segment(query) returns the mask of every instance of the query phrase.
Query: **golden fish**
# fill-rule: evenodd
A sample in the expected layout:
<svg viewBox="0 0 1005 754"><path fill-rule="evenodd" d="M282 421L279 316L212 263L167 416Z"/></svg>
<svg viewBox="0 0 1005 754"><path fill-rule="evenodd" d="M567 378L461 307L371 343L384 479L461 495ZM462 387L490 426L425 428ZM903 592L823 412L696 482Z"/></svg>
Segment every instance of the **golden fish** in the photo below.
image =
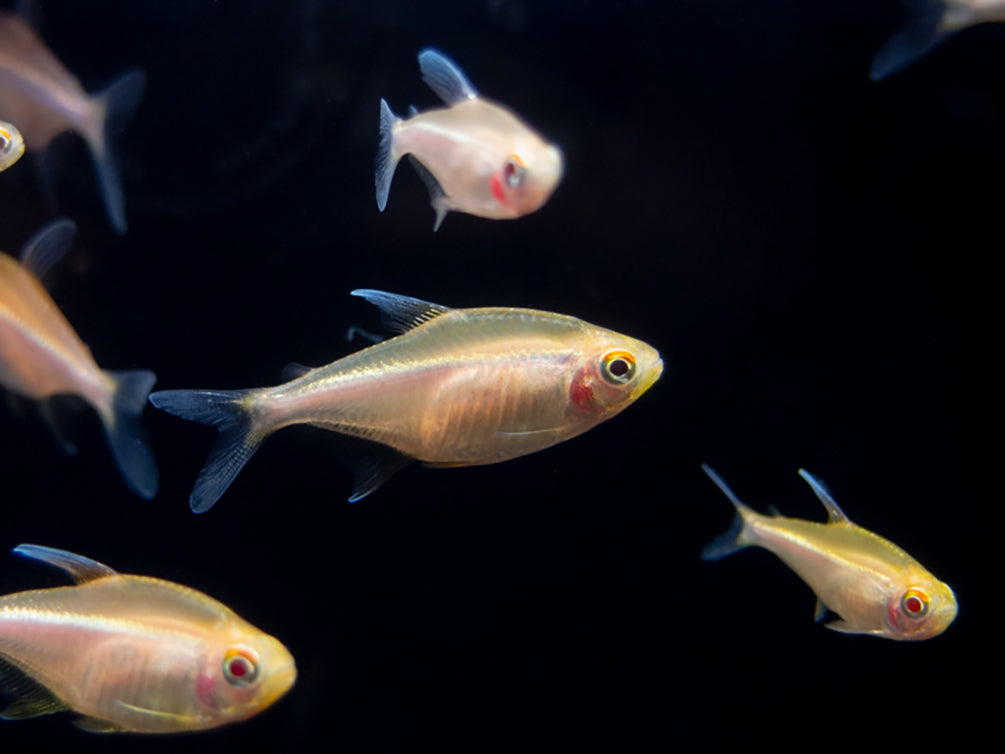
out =
<svg viewBox="0 0 1005 754"><path fill-rule="evenodd" d="M243 620L227 607L196 590L156 578L120 574L105 565L69 552L33 545L19 545L15 552L66 570L79 585L27 591L0 597L0 689L10 703L0 714L5 719L27 718L70 709L81 715L75 724L94 732L170 733L208 729L249 718L271 705L291 688L297 675L294 660L282 643Z"/></svg>
<svg viewBox="0 0 1005 754"><path fill-rule="evenodd" d="M88 95L75 77L69 73L26 22L12 13L0 11L0 116L19 124L28 151L44 150L55 136L70 129L79 133L88 145L97 171L103 199L112 226L120 234L126 230L123 198L113 140L120 132L141 98L145 87L145 75L139 71L128 71L95 96Z"/></svg>
<svg viewBox="0 0 1005 754"><path fill-rule="evenodd" d="M12 124L0 120L0 172L4 171L18 161L23 154L25 147L23 138L19 130Z"/></svg>
<svg viewBox="0 0 1005 754"><path fill-rule="evenodd" d="M385 209L395 167L402 156L409 154L428 188L436 215L434 231L438 229L448 211L457 211L492 219L512 219L536 211L548 200L563 175L562 151L543 139L508 109L483 99L456 64L435 49L427 48L418 55L423 79L450 107L420 112L413 110L407 120L396 117L385 100L381 99L380 138L376 174L377 203L381 212Z"/></svg>
<svg viewBox="0 0 1005 754"><path fill-rule="evenodd" d="M77 229L72 220L58 219L43 227L25 246L20 261L0 252L0 384L17 394L37 401L61 394L77 394L91 404L99 415L116 461L129 487L144 498L153 498L158 486L158 472L139 420L156 377L146 370L107 372L99 368L89 351L38 280L70 247Z"/></svg>
<svg viewBox="0 0 1005 754"><path fill-rule="evenodd" d="M830 521L825 524L757 513L741 502L718 475L705 463L701 467L731 501L738 512L733 527L703 549L702 559L717 560L748 546L763 547L776 555L808 584L818 597L816 619L821 620L828 609L842 618L826 623L827 627L843 633L865 634L898 640L925 640L941 634L956 617L958 609L954 593L949 586L938 580L906 552L887 540L851 522L819 481L801 468L798 472L811 487L828 511Z"/></svg>
<svg viewBox="0 0 1005 754"><path fill-rule="evenodd" d="M930 52L959 31L978 24L1005 21L1005 0L906 0L909 8L907 21L876 55L873 61L870 73L871 80L880 80L906 67L916 60Z"/></svg>
<svg viewBox="0 0 1005 754"><path fill-rule="evenodd" d="M350 502L366 497L411 459L435 466L467 466L500 462L540 450L587 431L630 405L659 378L663 367L658 353L645 343L568 316L526 309L500 308L453 309L412 298L371 290L352 291L380 308L389 324L404 333L315 370L293 365L290 381L276 387L236 391L171 390L153 393L149 399L157 407L181 417L216 426L221 434L189 500L195 513L209 510L264 439L280 428L295 424L310 424L371 442L354 456L355 485Z"/></svg>

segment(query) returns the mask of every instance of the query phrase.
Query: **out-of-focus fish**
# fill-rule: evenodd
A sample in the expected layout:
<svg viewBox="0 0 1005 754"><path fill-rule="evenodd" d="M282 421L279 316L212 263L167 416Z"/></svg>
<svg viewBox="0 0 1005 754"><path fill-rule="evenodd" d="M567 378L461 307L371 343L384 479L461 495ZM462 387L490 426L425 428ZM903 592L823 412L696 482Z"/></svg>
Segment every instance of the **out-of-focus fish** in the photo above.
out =
<svg viewBox="0 0 1005 754"><path fill-rule="evenodd" d="M207 729L247 719L270 706L293 686L296 676L295 660L278 640L245 621L227 607L197 590L155 578L120 574L105 565L69 552L33 545L19 545L14 551L65 570L79 585L27 591L0 597L0 690L9 702L0 717L19 720L69 709L78 713L77 726L96 732L172 733Z"/></svg>
<svg viewBox="0 0 1005 754"><path fill-rule="evenodd" d="M23 138L19 130L12 124L0 120L0 172L5 170L18 161L23 154L25 147Z"/></svg>
<svg viewBox="0 0 1005 754"><path fill-rule="evenodd" d="M125 73L96 96L88 95L79 82L50 51L31 27L17 15L0 11L0 115L18 125L29 151L44 150L56 135L71 129L80 134L88 145L96 168L104 202L111 224L119 234L126 230L123 196L113 142L126 123L142 96L145 86L145 74L135 70Z"/></svg>
<svg viewBox="0 0 1005 754"><path fill-rule="evenodd" d="M880 80L906 67L935 48L955 33L971 26L987 22L1005 21L1005 0L906 0L909 15L905 24L886 44L874 58L870 74L871 80Z"/></svg>
<svg viewBox="0 0 1005 754"><path fill-rule="evenodd" d="M57 307L38 279L70 248L76 231L74 221L63 218L47 224L25 245L20 261L0 252L0 384L18 394L37 401L59 394L78 394L92 405L100 417L117 463L129 487L143 498L153 498L158 486L158 472L139 420L156 377L146 370L107 372L99 368L89 350Z"/></svg>
<svg viewBox="0 0 1005 754"><path fill-rule="evenodd" d="M555 189L563 174L563 159L559 148L547 142L508 109L483 99L456 64L435 49L428 48L419 53L419 64L424 80L450 107L421 112L412 111L406 120L395 116L385 100L380 101L380 138L376 174L377 203L381 212L385 209L395 167L402 156L409 154L428 188L436 215L434 231L438 229L448 211L458 211L492 219L512 219L531 213L543 206Z"/></svg>
<svg viewBox="0 0 1005 754"><path fill-rule="evenodd" d="M267 435L292 424L311 424L370 442L350 456L356 480L350 502L366 497L411 459L441 467L491 464L531 453L583 433L629 406L659 378L663 368L658 352L645 343L569 316L518 308L453 309L412 298L371 290L352 291L380 308L386 321L403 333L318 369L291 365L286 383L275 387L236 391L171 390L153 393L149 399L157 407L184 418L216 426L221 435L197 481L189 502L195 513L210 509Z"/></svg>
<svg viewBox="0 0 1005 754"><path fill-rule="evenodd" d="M824 625L842 633L865 634L898 640L925 640L941 634L956 617L958 609L954 593L950 587L937 579L912 557L891 542L851 522L819 481L802 469L798 471L828 510L829 520L826 524L757 513L740 501L720 477L705 463L701 467L730 500L737 512L733 527L703 549L702 559L717 560L748 546L763 547L776 555L808 584L817 596L816 620L821 620L829 609L841 617Z"/></svg>

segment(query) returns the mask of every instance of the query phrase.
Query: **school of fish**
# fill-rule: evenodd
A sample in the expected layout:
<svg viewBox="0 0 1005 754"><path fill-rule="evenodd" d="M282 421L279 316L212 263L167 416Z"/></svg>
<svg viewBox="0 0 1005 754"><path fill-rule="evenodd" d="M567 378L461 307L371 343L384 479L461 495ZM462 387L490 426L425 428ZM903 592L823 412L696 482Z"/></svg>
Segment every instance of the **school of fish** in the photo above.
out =
<svg viewBox="0 0 1005 754"><path fill-rule="evenodd" d="M440 468L495 464L545 449L595 428L635 402L660 379L664 364L658 351L648 343L565 314L497 306L454 308L368 288L350 292L377 306L394 336L315 369L291 363L278 386L251 389L151 391L156 378L149 370L114 372L101 369L40 281L71 247L77 226L66 217L47 224L26 242L18 258L0 252L0 384L10 393L35 403L58 436L64 432L50 402L55 396L76 395L96 411L126 485L147 500L158 490L158 471L140 418L146 405L216 428L220 434L189 498L196 513L211 509L265 439L282 428L304 423L333 431L355 476L350 503L368 496L412 460ZM17 719L70 710L80 728L96 732L170 733L208 729L247 719L269 707L294 686L296 662L284 645L205 594L158 578L124 575L78 554L36 545L20 545L14 552L65 570L77 584L0 596L0 718ZM446 105L400 117L380 98L375 183L378 209L384 212L397 163L408 155L430 193L437 231L449 211L490 219L514 219L542 210L563 180L564 155L509 108L482 97L456 62L431 47L418 54L420 75ZM901 640L927 640L945 631L959 612L954 592L895 544L851 522L819 481L800 470L828 512L827 524L759 514L741 502L709 466L702 467L737 510L733 528L703 549L702 558L715 561L745 547L763 547L776 555L806 582L817 596L817 617L839 616L825 625L835 631ZM90 150L109 223L118 234L127 231L125 205L114 143L144 93L143 72L127 71L96 96L88 93L23 18L0 10L0 173L15 164L25 151L42 152L58 133L75 131ZM966 26L1005 19L1004 0L948 0L935 6L910 2L908 23L875 55L871 78L889 77ZM415 478L412 484L433 486L436 480Z"/></svg>

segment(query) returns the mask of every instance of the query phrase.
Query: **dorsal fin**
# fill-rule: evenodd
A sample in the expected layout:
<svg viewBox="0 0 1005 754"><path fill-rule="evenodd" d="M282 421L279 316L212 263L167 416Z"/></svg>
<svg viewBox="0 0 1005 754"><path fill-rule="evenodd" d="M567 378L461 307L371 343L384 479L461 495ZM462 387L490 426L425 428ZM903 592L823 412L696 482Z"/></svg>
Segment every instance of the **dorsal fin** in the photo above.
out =
<svg viewBox="0 0 1005 754"><path fill-rule="evenodd" d="M351 291L351 295L361 297L379 308L382 314L382 320L386 326L395 331L402 333L421 325L450 310L451 308L410 297L371 289L356 289Z"/></svg>
<svg viewBox="0 0 1005 754"><path fill-rule="evenodd" d="M800 468L798 471L799 475L809 484L818 498L823 504L828 512L829 522L834 523L851 523L850 520L844 513L821 482L804 469Z"/></svg>
<svg viewBox="0 0 1005 754"><path fill-rule="evenodd" d="M288 362L283 368L281 374L281 379L284 383L291 381L300 377L312 370L314 368L295 362Z"/></svg>
<svg viewBox="0 0 1005 754"><path fill-rule="evenodd" d="M453 105L466 100L472 100L478 98L478 93L459 66L442 53L433 48L426 48L419 52L418 60L423 80L432 88L435 93L449 105Z"/></svg>
<svg viewBox="0 0 1005 754"><path fill-rule="evenodd" d="M64 570L79 584L112 575L117 575L116 571L105 565L85 557L67 551L30 544L22 544L14 548L15 553L43 562Z"/></svg>
<svg viewBox="0 0 1005 754"><path fill-rule="evenodd" d="M57 218L36 231L22 247L20 258L22 265L37 278L41 279L66 253L71 247L75 237L77 228L76 224L71 218Z"/></svg>

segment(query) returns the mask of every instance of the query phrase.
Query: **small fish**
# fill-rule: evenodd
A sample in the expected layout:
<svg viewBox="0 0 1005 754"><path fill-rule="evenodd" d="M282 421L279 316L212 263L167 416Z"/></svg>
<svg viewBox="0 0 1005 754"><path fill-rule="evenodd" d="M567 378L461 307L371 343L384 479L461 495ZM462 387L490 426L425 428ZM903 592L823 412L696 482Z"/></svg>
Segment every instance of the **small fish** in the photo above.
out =
<svg viewBox="0 0 1005 754"><path fill-rule="evenodd" d="M18 161L23 154L25 147L23 138L20 132L13 124L2 121L0 121L0 172L4 171Z"/></svg>
<svg viewBox="0 0 1005 754"><path fill-rule="evenodd" d="M47 224L30 239L23 249L20 262L0 251L0 384L15 393L36 401L62 394L77 394L92 405L99 415L116 461L129 487L143 498L152 499L158 487L158 472L140 423L140 417L156 378L153 372L142 370L107 372L99 368L90 352L38 280L69 250L76 232L76 224L64 217Z"/></svg>
<svg viewBox="0 0 1005 754"><path fill-rule="evenodd" d="M909 15L905 24L875 56L869 77L876 82L899 71L930 52L957 32L980 23L1005 21L1005 0L906 0Z"/></svg>
<svg viewBox="0 0 1005 754"><path fill-rule="evenodd" d="M123 74L96 96L88 95L79 82L50 51L36 33L23 19L11 13L0 11L0 116L17 123L29 151L44 150L55 136L67 130L73 130L80 134L88 145L97 171L103 199L111 225L120 234L126 231L123 195L113 141L121 131L141 98L145 87L145 74L135 70Z"/></svg>
<svg viewBox="0 0 1005 754"><path fill-rule="evenodd" d="M377 205L384 212L396 164L407 153L429 189L436 216L434 231L438 229L448 211L457 211L492 219L512 219L534 212L548 200L562 177L563 159L559 148L547 142L508 109L482 98L457 65L437 50L427 47L418 56L423 79L449 107L419 113L413 109L407 119L396 117L385 100L380 102L380 144L377 158L376 181Z"/></svg>
<svg viewBox="0 0 1005 754"><path fill-rule="evenodd" d="M65 570L78 585L27 591L0 597L0 691L8 702L0 718L20 720L69 709L82 715L74 724L93 732L171 733L202 730L244 720L269 707L293 686L297 673L292 655L278 640L245 621L226 606L196 590L156 578L121 574L96 561L62 550L22 544L13 551Z"/></svg>
<svg viewBox="0 0 1005 754"><path fill-rule="evenodd" d="M454 309L408 297L367 289L351 291L380 308L386 322L402 334L317 369L291 364L278 387L232 391L171 390L152 393L150 400L156 407L186 419L216 426L221 433L189 499L195 513L210 509L265 438L282 427L297 424L314 425L369 442L349 450L356 481L350 502L364 498L412 459L440 467L493 464L537 451L587 431L630 405L659 378L663 366L658 353L648 344L569 316L518 308Z"/></svg>
<svg viewBox="0 0 1005 754"><path fill-rule="evenodd" d="M851 522L819 481L801 468L799 473L828 510L829 522L824 524L797 519L759 514L741 502L718 475L704 463L702 469L732 502L737 512L733 527L703 549L702 559L718 560L748 546L763 547L776 555L808 584L817 596L816 620L821 620L828 609L841 617L824 625L842 633L872 635L897 640L925 640L941 634L954 620L958 611L955 595L949 586L938 580L906 552L887 540Z"/></svg>

